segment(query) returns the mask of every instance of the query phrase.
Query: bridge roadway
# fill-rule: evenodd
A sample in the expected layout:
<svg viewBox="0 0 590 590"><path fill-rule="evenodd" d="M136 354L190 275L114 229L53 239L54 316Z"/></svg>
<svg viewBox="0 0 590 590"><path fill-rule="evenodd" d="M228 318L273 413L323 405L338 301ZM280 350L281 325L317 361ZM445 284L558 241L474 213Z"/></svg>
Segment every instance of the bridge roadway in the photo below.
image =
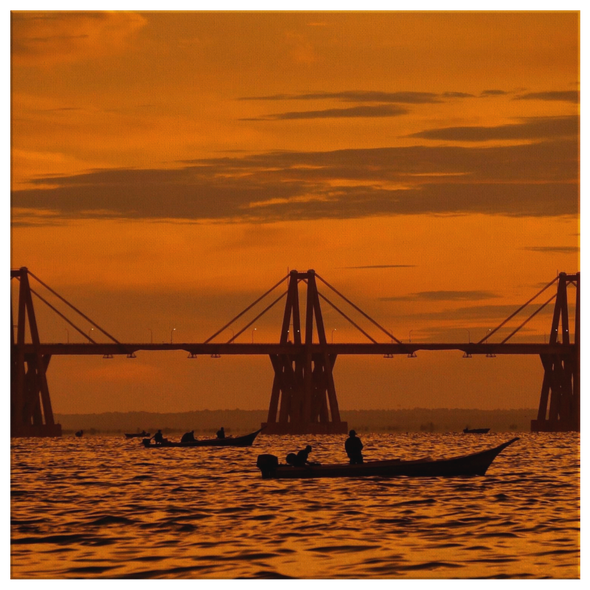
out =
<svg viewBox="0 0 590 590"><path fill-rule="evenodd" d="M181 350L193 355L271 355L284 354L295 355L309 353L315 354L322 353L341 355L405 355L421 351L455 350L474 355L539 355L543 354L560 355L575 354L575 344L517 343L496 344L492 343L413 343L338 343L302 345L289 344L261 343L244 344L240 343L143 343L69 343L65 344L55 343L40 344L38 350L42 355L127 355L140 351L167 351ZM32 344L25 344L24 349L25 354L33 354L38 351Z"/></svg>

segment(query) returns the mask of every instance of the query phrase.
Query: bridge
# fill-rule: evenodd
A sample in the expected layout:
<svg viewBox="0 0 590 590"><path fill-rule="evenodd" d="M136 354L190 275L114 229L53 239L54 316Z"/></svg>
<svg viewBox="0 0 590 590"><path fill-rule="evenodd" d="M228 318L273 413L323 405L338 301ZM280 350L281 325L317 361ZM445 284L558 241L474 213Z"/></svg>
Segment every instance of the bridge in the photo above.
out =
<svg viewBox="0 0 590 590"><path fill-rule="evenodd" d="M456 343L402 342L311 269L305 272L292 271L208 339L199 343L121 343L27 269L23 268L11 270L11 278L19 282L16 331L11 327L11 436L61 436L61 426L54 421L46 372L53 355L100 355L107 358L122 354L132 358L139 351L184 350L191 359L201 355L268 355L274 372L274 377L265 432L269 434L323 434L346 433L349 427L340 417L333 372L337 357L343 355L406 355L412 358L419 351L458 350L467 358L476 355L539 355L544 370L537 418L531 422L531 431L580 431L580 274L561 273L478 342ZM50 308L85 338L86 343L43 343L40 338L33 302L33 295ZM278 343L236 343L236 339L282 299L286 299ZM327 303L370 341L366 343L327 343L320 301ZM507 342L552 301L554 305L549 343L516 343ZM110 342L97 343L32 287L31 277L105 336ZM318 289L318 280L386 336L388 342L378 342ZM287 289L252 320L224 342L215 340L286 281ZM555 291L500 342L490 342L493 336L556 283ZM575 313L573 342L570 334L568 286L575 287ZM306 287L306 306L300 305L299 285ZM11 304L12 323L14 327L14 312Z"/></svg>

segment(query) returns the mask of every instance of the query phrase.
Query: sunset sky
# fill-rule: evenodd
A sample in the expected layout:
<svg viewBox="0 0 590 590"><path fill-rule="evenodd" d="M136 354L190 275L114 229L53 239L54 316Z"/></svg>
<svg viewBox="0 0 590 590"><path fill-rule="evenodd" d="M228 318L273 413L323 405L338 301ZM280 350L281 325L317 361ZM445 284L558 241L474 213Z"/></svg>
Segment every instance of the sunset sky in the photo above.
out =
<svg viewBox="0 0 590 590"><path fill-rule="evenodd" d="M298 13L178 12L13 12L11 20L11 266L27 268L122 342L203 342L290 271L313 269L402 341L477 342L560 273L579 271L579 173L579 12L566 12L302 12ZM54 413L268 408L273 374L268 357L187 358L184 352L139 352L136 358L54 357L48 373ZM539 357L462 358L462 353L421 353L417 359L339 356L334 372L340 410L421 407L534 408L538 405L543 373ZM82 342L83 337L36 301L43 341ZM282 309L276 308L237 341L278 342ZM337 312L324 307L326 331L335 342L366 342ZM540 313L514 341L543 342L550 330L550 313Z"/></svg>

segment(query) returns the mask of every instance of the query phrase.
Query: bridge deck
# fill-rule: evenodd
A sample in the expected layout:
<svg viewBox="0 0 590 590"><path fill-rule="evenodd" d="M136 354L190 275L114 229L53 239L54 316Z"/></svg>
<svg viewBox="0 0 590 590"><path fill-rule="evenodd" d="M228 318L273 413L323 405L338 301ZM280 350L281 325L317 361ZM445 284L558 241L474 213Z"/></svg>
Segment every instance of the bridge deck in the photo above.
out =
<svg viewBox="0 0 590 590"><path fill-rule="evenodd" d="M149 343L94 344L72 343L64 344L52 343L41 344L39 350L41 354L58 355L126 355L140 351L182 350L194 355L261 355L288 354L295 355L309 352L313 354L322 353L341 355L382 355L386 354L405 355L419 351L455 350L474 355L533 355L548 354L563 355L575 353L575 344L511 343L501 344L453 343L413 343L393 343L375 344L353 343L317 344L305 345L266 343L243 344L237 343L163 343L159 344ZM32 344L25 344L24 353L32 353L36 351Z"/></svg>

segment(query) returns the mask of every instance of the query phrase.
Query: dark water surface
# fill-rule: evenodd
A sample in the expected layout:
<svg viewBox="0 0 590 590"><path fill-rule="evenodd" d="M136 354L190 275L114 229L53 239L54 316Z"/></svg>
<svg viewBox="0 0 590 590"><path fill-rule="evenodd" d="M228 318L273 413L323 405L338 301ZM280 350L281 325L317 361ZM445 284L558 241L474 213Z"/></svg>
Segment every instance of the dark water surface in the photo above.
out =
<svg viewBox="0 0 590 590"><path fill-rule="evenodd" d="M580 574L580 527L579 434L520 434L520 439L497 457L485 477L440 478L263 480L255 464L259 453L274 453L280 457L307 444L313 445L312 459L322 462L346 461L343 450L344 436L259 436L251 448L143 449L138 441L115 436L51 439L13 439L11 454L11 578L459 578L578 578ZM494 446L514 436L508 433L483 435L411 434L363 434L366 459L437 457L453 456Z"/></svg>

